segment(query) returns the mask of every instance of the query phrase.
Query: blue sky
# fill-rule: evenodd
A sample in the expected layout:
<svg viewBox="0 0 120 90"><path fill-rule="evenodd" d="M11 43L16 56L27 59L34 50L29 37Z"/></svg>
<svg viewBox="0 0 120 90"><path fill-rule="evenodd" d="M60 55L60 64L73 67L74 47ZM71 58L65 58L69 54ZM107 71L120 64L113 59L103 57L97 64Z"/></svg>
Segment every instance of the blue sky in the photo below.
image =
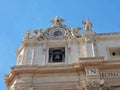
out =
<svg viewBox="0 0 120 90"><path fill-rule="evenodd" d="M22 38L25 32L29 29L32 31L37 28L42 28L44 29L50 26L51 25L50 20L54 18L56 16L61 16L59 17L66 19L65 24L69 26L74 28L77 26L82 26L81 21L86 19L88 16L93 24L93 31L97 33L119 32L120 32L120 0L0 0L0 90L7 90L5 87L4 80L3 78L5 73L9 73L10 71L10 66L12 66L16 64L16 59L15 52L16 50L20 45L22 41Z"/></svg>

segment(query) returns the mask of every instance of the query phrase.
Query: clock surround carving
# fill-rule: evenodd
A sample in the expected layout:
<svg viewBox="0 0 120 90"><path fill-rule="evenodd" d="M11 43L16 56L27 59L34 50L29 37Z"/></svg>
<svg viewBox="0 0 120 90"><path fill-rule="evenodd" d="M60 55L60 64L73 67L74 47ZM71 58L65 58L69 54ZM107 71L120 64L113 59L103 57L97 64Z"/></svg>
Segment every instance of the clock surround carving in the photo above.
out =
<svg viewBox="0 0 120 90"><path fill-rule="evenodd" d="M34 34L32 35L29 30L25 33L24 37L24 41L27 40L36 40L40 41L47 40L53 40L56 39L54 40L63 39L70 39L81 38L81 36L79 32L79 30L83 29L81 27L77 27L75 28L77 29L71 28L63 24L64 20L65 19L62 19L58 16L56 16L54 20L51 20L52 24L52 25L45 30L41 29L36 29L34 30Z"/></svg>
<svg viewBox="0 0 120 90"><path fill-rule="evenodd" d="M55 28L50 31L50 35L52 38L59 39L64 38L66 32L65 31L63 28Z"/></svg>

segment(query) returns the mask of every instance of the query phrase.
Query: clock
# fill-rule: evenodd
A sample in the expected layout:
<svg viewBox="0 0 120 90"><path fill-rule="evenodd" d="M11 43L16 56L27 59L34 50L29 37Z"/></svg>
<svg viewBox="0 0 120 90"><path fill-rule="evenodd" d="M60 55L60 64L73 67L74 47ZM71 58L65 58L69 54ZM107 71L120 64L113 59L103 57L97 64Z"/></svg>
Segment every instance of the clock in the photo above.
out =
<svg viewBox="0 0 120 90"><path fill-rule="evenodd" d="M54 38L56 39L63 38L65 34L65 30L61 28L56 28L52 30L51 29L50 35Z"/></svg>

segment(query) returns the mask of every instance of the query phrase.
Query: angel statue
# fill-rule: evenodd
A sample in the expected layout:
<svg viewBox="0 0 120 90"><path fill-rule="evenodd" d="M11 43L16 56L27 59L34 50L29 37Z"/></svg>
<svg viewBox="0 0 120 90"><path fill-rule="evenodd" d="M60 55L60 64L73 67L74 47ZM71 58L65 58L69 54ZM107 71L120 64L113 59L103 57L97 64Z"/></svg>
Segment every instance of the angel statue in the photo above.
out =
<svg viewBox="0 0 120 90"><path fill-rule="evenodd" d="M24 36L24 40L30 39L31 37L29 29L25 34Z"/></svg>
<svg viewBox="0 0 120 90"><path fill-rule="evenodd" d="M87 31L91 31L92 29L92 24L89 19L88 17L86 20L87 21L82 21L82 22L84 25L84 30Z"/></svg>

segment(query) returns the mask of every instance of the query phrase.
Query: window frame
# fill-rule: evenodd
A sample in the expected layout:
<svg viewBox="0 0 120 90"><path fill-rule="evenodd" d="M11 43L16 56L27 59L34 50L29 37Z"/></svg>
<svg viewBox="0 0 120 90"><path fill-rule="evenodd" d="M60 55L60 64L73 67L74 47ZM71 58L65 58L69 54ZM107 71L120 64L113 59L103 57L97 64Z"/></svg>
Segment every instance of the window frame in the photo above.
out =
<svg viewBox="0 0 120 90"><path fill-rule="evenodd" d="M119 49L120 51L120 47L109 47L108 50L109 57L111 60L115 60L120 59L120 54L115 56L113 56L111 55L113 51L114 52L117 51Z"/></svg>
<svg viewBox="0 0 120 90"><path fill-rule="evenodd" d="M64 64L68 62L67 47L68 46L62 46L64 45L60 46L59 45L57 46L48 46L47 49L46 62L46 64L58 64L56 63L60 64ZM49 62L49 49L52 48L63 48L61 47L65 48L65 58L64 62L52 62L54 63Z"/></svg>
<svg viewBox="0 0 120 90"><path fill-rule="evenodd" d="M65 62L65 47L56 47L58 48L54 47L56 48L50 48L49 49L48 54L49 52L48 63L58 63ZM53 61L50 60L50 49L51 49L52 53L53 52L57 51L56 52L59 50L61 51L63 49L64 50L63 55L64 55L64 59L63 59L59 61L54 61L54 59L51 60ZM54 58L55 53L54 52L52 56L54 57L52 58ZM59 52L61 53L63 52ZM60 55L60 54L59 53L59 55ZM62 56L61 57L62 59Z"/></svg>

